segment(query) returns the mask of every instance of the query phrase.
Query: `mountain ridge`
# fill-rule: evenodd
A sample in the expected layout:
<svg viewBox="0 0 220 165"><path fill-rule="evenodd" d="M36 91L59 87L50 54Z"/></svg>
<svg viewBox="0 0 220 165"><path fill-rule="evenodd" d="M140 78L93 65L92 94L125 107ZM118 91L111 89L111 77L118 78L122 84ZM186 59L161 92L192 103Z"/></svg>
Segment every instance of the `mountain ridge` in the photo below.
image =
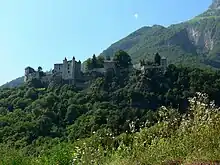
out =
<svg viewBox="0 0 220 165"><path fill-rule="evenodd" d="M216 69L220 68L219 57L220 50L218 45L220 45L220 25L220 12L219 8L220 4L220 0L214 0L210 6L206 11L190 20L177 24L169 25L171 26L166 27L159 25L150 26L145 26L132 33L116 42L102 52L101 55L106 56L110 56L120 49L128 52L131 56L133 61L136 63L141 59L145 58L152 59L154 53L159 52L164 56L168 57L170 63L183 63L186 65L193 65L196 63L198 67L211 67ZM194 61L193 63L189 61Z"/></svg>

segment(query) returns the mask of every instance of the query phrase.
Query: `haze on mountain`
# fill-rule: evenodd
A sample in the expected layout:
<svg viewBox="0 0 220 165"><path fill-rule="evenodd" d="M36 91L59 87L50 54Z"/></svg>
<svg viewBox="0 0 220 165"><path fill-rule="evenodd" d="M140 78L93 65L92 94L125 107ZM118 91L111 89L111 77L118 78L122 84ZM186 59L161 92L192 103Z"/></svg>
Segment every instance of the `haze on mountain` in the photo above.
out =
<svg viewBox="0 0 220 165"><path fill-rule="evenodd" d="M219 0L214 0L208 9L203 13L197 16L190 20L177 24L166 27L161 25L145 26L137 30L126 37L113 44L108 48L101 53L101 55L106 56L111 56L119 49L127 51L132 58L134 64L139 62L139 60L144 59L151 59L157 51L163 56L168 57L169 63L172 63L188 65L195 65L205 67L220 68L219 59L219 44L220 40L219 29ZM19 78L14 81L8 83L3 87L11 87L16 86L22 83L22 78ZM141 14L135 11L133 15L138 14L138 19L133 18L135 22L141 18ZM58 57L53 57L58 61ZM61 54L59 57L65 56ZM59 58L61 62L63 58ZM95 52L91 52L91 55ZM49 60L51 64L52 61ZM40 63L36 65L41 65ZM50 66L54 65L52 63Z"/></svg>

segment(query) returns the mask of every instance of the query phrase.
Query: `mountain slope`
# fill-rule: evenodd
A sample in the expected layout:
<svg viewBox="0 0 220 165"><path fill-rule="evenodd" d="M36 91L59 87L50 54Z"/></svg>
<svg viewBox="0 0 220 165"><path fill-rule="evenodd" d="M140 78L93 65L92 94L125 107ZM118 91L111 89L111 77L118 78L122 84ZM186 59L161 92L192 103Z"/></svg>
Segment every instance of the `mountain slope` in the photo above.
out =
<svg viewBox="0 0 220 165"><path fill-rule="evenodd" d="M1 86L0 87L1 88L11 88L19 86L23 84L24 82L24 77L20 77L18 78L17 78L9 82L8 82L5 84Z"/></svg>
<svg viewBox="0 0 220 165"><path fill-rule="evenodd" d="M24 84L24 76L20 76L22 77L19 77L11 81L6 83L7 84L3 84L1 87L0 85L0 89L3 88L11 88L20 86ZM44 73L48 73L51 71L47 71Z"/></svg>
<svg viewBox="0 0 220 165"><path fill-rule="evenodd" d="M170 62L178 63L182 63L190 65L207 66L211 66L215 68L220 68L220 61L219 57L220 53L220 0L214 0L212 4L208 10L200 15L189 21L167 27L156 25L149 27L144 27L132 33L126 37L115 43L110 46L110 47L103 51L102 55L106 56L110 56L120 49L127 51L131 56L135 63L144 58L146 59L152 58L155 52L160 52L160 54L167 57Z"/></svg>

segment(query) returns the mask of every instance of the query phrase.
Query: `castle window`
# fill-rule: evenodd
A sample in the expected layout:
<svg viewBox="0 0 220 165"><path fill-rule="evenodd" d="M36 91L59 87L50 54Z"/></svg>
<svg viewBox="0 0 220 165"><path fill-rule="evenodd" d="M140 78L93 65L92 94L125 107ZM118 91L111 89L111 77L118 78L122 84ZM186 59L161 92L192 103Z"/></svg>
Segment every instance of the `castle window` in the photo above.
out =
<svg viewBox="0 0 220 165"><path fill-rule="evenodd" d="M70 73L70 71L67 72Z"/></svg>

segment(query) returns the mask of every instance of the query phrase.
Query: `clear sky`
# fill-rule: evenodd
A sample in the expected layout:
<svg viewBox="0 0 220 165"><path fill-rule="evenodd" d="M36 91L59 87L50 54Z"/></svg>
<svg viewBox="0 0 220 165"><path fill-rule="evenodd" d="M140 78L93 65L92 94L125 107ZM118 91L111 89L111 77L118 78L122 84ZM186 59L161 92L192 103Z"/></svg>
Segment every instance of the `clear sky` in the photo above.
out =
<svg viewBox="0 0 220 165"><path fill-rule="evenodd" d="M187 20L206 10L213 0L0 0L0 85L6 82L21 76L24 74L24 67L29 66L36 68L41 65L44 70L52 69L54 63L61 62L65 57L70 58L74 55L77 60L83 61L89 57L94 53L98 55L100 53L114 42L124 37L143 26L158 24L165 26Z"/></svg>

